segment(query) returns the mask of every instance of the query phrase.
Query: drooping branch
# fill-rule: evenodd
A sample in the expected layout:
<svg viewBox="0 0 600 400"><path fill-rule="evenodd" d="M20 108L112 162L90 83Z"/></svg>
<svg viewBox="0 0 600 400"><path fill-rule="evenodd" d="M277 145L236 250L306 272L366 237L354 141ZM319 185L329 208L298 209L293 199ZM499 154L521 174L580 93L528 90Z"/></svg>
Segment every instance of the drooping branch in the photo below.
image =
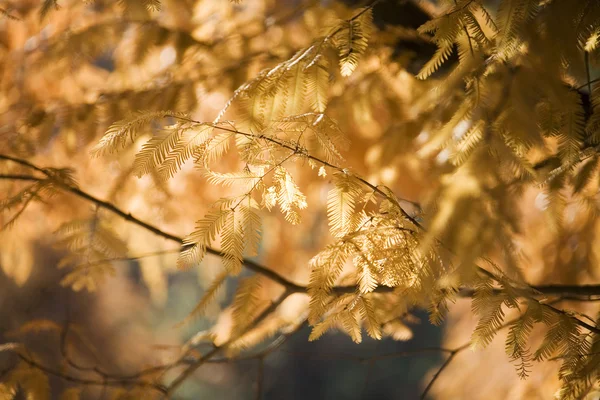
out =
<svg viewBox="0 0 600 400"><path fill-rule="evenodd" d="M112 203L100 199L83 190L69 185L64 184L60 187L66 192L72 194L114 214L167 240L174 242L183 247L183 238L174 234L169 233L147 222L142 220L119 208ZM597 300L593 296L600 296L600 285L569 285L552 284L548 285L530 285L533 289L545 295L568 296L576 297L582 300ZM307 286L292 281L273 270L261 264L247 258L242 261L245 268L262 275L266 278L283 286L289 291L296 293L307 293ZM27 161L0 153L0 159L14 162L31 169L46 174L46 170ZM9 174L0 174L0 180L17 180L40 181L46 178L31 175ZM357 287L353 285L346 286L336 286L331 291L336 294L356 293ZM470 298L475 294L475 290L468 288L462 288L457 292L458 296ZM375 293L392 293L395 288L384 286L379 286L375 289ZM224 253L212 247L208 247L206 252L222 258Z"/></svg>
<svg viewBox="0 0 600 400"><path fill-rule="evenodd" d="M161 393L166 393L166 389L162 385L140 380L130 380L126 378L106 379L95 379L83 378L68 374L62 371L55 370L40 363L31 358L19 353L18 355L21 360L32 367L38 369L46 374L54 376L68 382L80 384L88 386L102 386L125 387L145 387L153 389Z"/></svg>

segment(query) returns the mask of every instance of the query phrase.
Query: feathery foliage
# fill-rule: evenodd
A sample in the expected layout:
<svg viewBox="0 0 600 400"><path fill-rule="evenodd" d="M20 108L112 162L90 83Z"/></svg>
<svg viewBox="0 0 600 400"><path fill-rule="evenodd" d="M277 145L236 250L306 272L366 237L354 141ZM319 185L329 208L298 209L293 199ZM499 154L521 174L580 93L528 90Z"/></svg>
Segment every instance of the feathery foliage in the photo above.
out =
<svg viewBox="0 0 600 400"><path fill-rule="evenodd" d="M472 349L490 346L501 330L508 329L504 350L522 380L535 373L536 363L554 361L561 384L559 399L582 398L596 387L600 373L598 322L577 311L580 306L558 305L527 283L555 276L570 284L593 278L599 255L594 245L600 212L598 158L600 139L600 2L592 1L499 0L495 11L483 0L448 0L435 2L421 27L382 27L384 0L350 12L341 2L303 2L290 11L284 3L229 1L216 6L209 2L130 0L64 6L53 0L43 0L34 6L39 20L51 27L21 35L30 39L13 49L21 36L5 39L0 64L9 78L0 96L4 111L0 174L6 194L0 201L2 228L11 228L27 209L49 211L58 192L96 204L94 212L74 207L66 220L39 223L60 225L52 240L67 253L58 267L70 267L60 283L75 290L95 291L117 269L113 262L129 260L129 247L150 245L116 223L117 217L180 245L177 267L208 266L207 253L220 258L222 270L212 276L196 306L182 323L201 317L227 281L235 286L229 305L213 328L200 332L184 346L180 360L122 381L94 367L85 370L104 378L104 383L74 377L66 381L110 386L113 398L153 398L158 393L169 396L194 370L220 351L233 358L272 337L274 343L309 322L312 341L332 330L342 331L358 344L365 334L374 339L410 340L413 307L427 308L431 322L439 325L458 296L472 297L471 311L479 319L469 341ZM25 351L0 386L0 397L49 398L48 372ZM94 186L109 185L92 171L115 173L106 195L96 197L78 186L70 169L37 167L37 159L53 166L60 156L81 164L82 153L94 155L81 173ZM287 276L304 256L310 258L308 283ZM174 271L133 258L158 282ZM193 213L196 228L183 239L157 227L159 222L181 235ZM28 24L31 18L13 18L13 9L0 8L5 24ZM290 295L304 298L291 318L284 316ZM184 370L166 389L160 379L177 367ZM194 348L206 339L214 344L214 353L201 353ZM283 265L263 266L261 261L274 259L276 246ZM82 396L78 386L63 393L65 399ZM598 300L575 290L575 300ZM283 286L284 294L273 302L270 295ZM5 248L0 243L0 264L6 263ZM156 216L156 226L137 214ZM419 203L396 196L412 193ZM51 18L67 18L69 23L51 23ZM207 212L200 200L214 202ZM449 361L464 347L449 351ZM269 8L293 12L280 16ZM252 356L263 363L267 353ZM21 351L11 345L0 351ZM253 276L240 275L246 267Z"/></svg>

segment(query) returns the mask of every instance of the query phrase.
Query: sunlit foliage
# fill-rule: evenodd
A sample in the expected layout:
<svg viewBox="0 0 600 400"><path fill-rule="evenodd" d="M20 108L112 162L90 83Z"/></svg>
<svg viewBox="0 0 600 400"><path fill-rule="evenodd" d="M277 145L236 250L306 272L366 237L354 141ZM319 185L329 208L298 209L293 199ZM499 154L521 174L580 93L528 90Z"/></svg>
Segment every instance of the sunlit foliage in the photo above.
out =
<svg viewBox="0 0 600 400"><path fill-rule="evenodd" d="M32 1L1 8L3 80L0 101L3 110L0 163L2 225L6 236L29 224L31 232L0 242L1 266L6 272L31 268L31 259L3 255L17 252L15 241L47 240L62 252L62 285L94 293L116 274L117 262L177 252L167 268L139 262L154 298L165 300L165 275L192 268L205 269L210 255L220 258L219 267L203 279L204 294L179 327L203 317L227 284L236 290L212 327L193 336L169 362L122 378L94 370L95 376L73 378L62 370L54 374L74 384L62 397L75 400L86 385L108 386L114 398L151 398L174 394L196 369L217 357L264 357L257 344L286 339L308 323L313 341L332 329L342 331L358 344L363 338L408 340L412 309L427 309L432 323L441 324L451 303L468 296L477 323L467 345L452 350L439 372L464 348L485 349L504 329L506 358L515 364L517 376L526 380L539 363L556 362L562 399L582 398L599 387L598 319L559 303L565 299L598 300L600 289L592 284L600 257L592 245L597 234L600 125L600 2L589 0L446 0L418 5L429 20L417 29L382 24L376 11L389 0L374 1L352 8L340 2L305 1L294 7L275 1L99 1ZM34 398L49 398L49 371L41 357L16 343L0 350L18 353L19 360L0 386L0 398L12 398L21 390ZM559 242L569 232L586 252L573 268L574 249L561 251L553 264L542 256L542 275L533 269L537 249ZM295 239L290 257L268 248L274 221ZM531 192L544 217L539 238L525 235L532 218L523 206ZM413 75L410 70L416 56L399 45L406 39L435 50ZM29 329L62 331L68 328L34 319ZM201 343L212 345L208 353L195 351ZM410 191L409 176L423 182ZM27 213L45 220L35 225ZM425 397L440 373L425 388Z"/></svg>

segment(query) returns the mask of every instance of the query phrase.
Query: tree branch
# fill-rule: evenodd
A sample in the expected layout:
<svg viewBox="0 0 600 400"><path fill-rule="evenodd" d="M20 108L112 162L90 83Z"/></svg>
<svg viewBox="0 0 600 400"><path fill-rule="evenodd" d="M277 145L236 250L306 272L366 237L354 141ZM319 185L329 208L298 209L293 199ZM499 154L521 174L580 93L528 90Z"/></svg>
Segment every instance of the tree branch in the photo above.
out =
<svg viewBox="0 0 600 400"><path fill-rule="evenodd" d="M0 180L5 180L30 181L37 182L41 180L31 175L10 174L0 174Z"/></svg>
<svg viewBox="0 0 600 400"><path fill-rule="evenodd" d="M178 244L184 249L183 238L165 231L138 218L107 201L102 200L78 188L63 184L60 186L64 191L72 194L110 212L163 238ZM578 297L580 301L596 301L588 296L600 296L600 285L568 285L550 284L548 285L531 285L532 288L541 293L547 295L567 296ZM246 268L267 278L281 285L293 293L307 293L307 286L293 282L280 274L246 257L242 262ZM44 169L26 161L6 155L0 153L0 160L8 160L43 173L47 175ZM331 289L334 294L346 294L356 292L356 285L336 286ZM0 176L0 180L5 179L9 180L16 176L18 181L22 177L29 181L40 181L44 179L29 175L9 174ZM468 298L474 296L475 290L468 288L461 288L457 296ZM374 292L379 293L392 293L396 288L385 286L378 286ZM219 250L208 247L206 252L222 258L225 254ZM135 257L123 258L130 259Z"/></svg>
<svg viewBox="0 0 600 400"><path fill-rule="evenodd" d="M441 374L449 365L453 359L460 350L455 350L451 352L449 356L444 362L441 366L436 372L422 393L420 397L421 400L424 400L435 382Z"/></svg>
<svg viewBox="0 0 600 400"><path fill-rule="evenodd" d="M92 386L108 386L125 387L129 386L146 387L151 388L162 393L166 393L165 387L161 385L142 381L130 380L125 378L119 379L109 379L97 380L82 378L66 374L66 373L52 369L24 355L19 353L19 358L29 365L46 373L47 374L55 376L65 381L75 383Z"/></svg>

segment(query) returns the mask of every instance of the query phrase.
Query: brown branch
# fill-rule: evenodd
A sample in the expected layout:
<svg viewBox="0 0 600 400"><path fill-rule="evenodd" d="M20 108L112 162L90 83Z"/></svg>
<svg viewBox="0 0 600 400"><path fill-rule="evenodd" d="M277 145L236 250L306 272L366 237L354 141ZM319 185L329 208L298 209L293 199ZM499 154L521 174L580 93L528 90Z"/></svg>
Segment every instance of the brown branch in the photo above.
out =
<svg viewBox="0 0 600 400"><path fill-rule="evenodd" d="M540 303L543 307L544 306L552 311L557 314L561 315L566 316L573 319L576 324L588 330L597 334L600 334L600 330L597 326L593 326L579 319L563 310L556 308L550 304Z"/></svg>
<svg viewBox="0 0 600 400"><path fill-rule="evenodd" d="M167 239L183 244L182 238L167 233L119 209L111 203L103 201L73 186L62 184L61 187L70 192L118 215L125 219ZM291 150L293 154L298 154L314 161L346 174L346 170L304 152L300 152L298 148L276 139L263 135L259 136L214 124L214 128L249 137L262 139L276 144L280 147ZM306 287L294 283L271 270L250 260L244 260L244 265L249 269L262 274L268 278L286 287L286 293L306 292ZM171 394L189 375L219 352L222 347L217 347L191 365L173 381L166 391ZM26 161L7 156L0 155L0 159L4 159L12 161L42 173L50 178L49 172ZM356 177L363 184L384 197L394 202L394 197L362 178ZM436 374L426 389L424 397L433 383L451 361L456 353L451 352L449 357ZM600 333L600 329L586 323L573 316L568 315L579 325L595 333ZM405 217L421 230L426 231L423 226L400 207L399 208ZM334 293L348 293L357 290L354 286L333 288ZM547 304L542 304L554 312L567 315L565 311L557 309ZM206 252L220 256L225 256L223 252L210 248ZM493 279L498 280L493 274L482 268L478 267L481 273L489 276ZM459 295L472 296L475 292L465 288ZM271 312L268 308L254 323L257 323ZM552 287L540 287L542 293L556 288L556 284ZM391 292L393 288L380 287L378 292ZM188 119L184 119L190 122L200 124L201 122ZM530 295L524 294L524 296L539 301ZM183 119L177 116L172 117ZM29 180L35 177L28 177Z"/></svg>
<svg viewBox="0 0 600 400"><path fill-rule="evenodd" d="M471 346L471 341L469 340L462 345L452 350L448 350L444 349L443 351L451 353L450 355L434 375L432 379L428 384L421 396L421 400L425 398L427 394L444 369L446 369L455 356L459 353L463 351ZM496 332L504 329L517 321L522 318L522 315L502 324ZM559 298L545 305L552 308L555 308L551 305L557 303L564 299Z"/></svg>
<svg viewBox="0 0 600 400"><path fill-rule="evenodd" d="M578 91L586 87L586 86L590 87L592 83L593 84L597 82L600 82L600 78L596 78L592 80L590 80L586 83L576 88L577 92Z"/></svg>
<svg viewBox="0 0 600 400"><path fill-rule="evenodd" d="M31 175L11 174L0 174L0 180L4 180L29 181L38 182L41 180Z"/></svg>
<svg viewBox="0 0 600 400"><path fill-rule="evenodd" d="M548 295L564 295L587 296L593 296L600 295L600 284L588 285L570 285L550 284L545 285L532 285L533 288L539 292Z"/></svg>
<svg viewBox="0 0 600 400"><path fill-rule="evenodd" d="M436 372L424 390L420 397L421 400L425 399L428 393L432 387L433 385L441 374L449 365L453 359L462 349L460 347L459 349L452 351L449 356L444 362L441 366Z"/></svg>
<svg viewBox="0 0 600 400"><path fill-rule="evenodd" d="M121 379L108 379L98 380L76 377L60 371L57 371L42 364L22 354L18 354L19 358L29 365L45 373L59 378L68 382L92 386L101 386L126 387L130 386L145 387L151 388L161 393L166 393L166 389L163 385L140 381L130 380L125 378Z"/></svg>
<svg viewBox="0 0 600 400"><path fill-rule="evenodd" d="M266 141L277 145L283 148L293 151L294 153L335 170L346 175L348 173L347 169L330 163L324 160L309 154L297 147L288 144L275 138L264 135L255 135L251 133L240 131L233 128L229 128L216 124L208 124L178 115L170 113L165 113L166 116L192 123L203 125L209 125L216 129L250 138L258 139L262 139ZM357 175L353 175L354 178L372 190L393 203L397 203L397 199L379 188L378 186L371 183ZM400 206L399 209L403 216L414 225L424 231L425 229L416 219L409 214Z"/></svg>
<svg viewBox="0 0 600 400"><path fill-rule="evenodd" d="M63 184L61 188L66 191L92 203L99 207L111 212L118 216L159 236L183 246L183 238L165 231L140 219L108 202L100 199L78 188ZM581 297L579 301L595 301L595 299L586 299L585 296L600 296L600 285L565 285L552 284L548 285L530 285L535 290L546 295L555 295ZM247 269L260 274L284 287L294 293L307 293L307 286L293 282L276 272L252 260L245 258L242 262ZM23 160L2 154L0 154L0 159L8 160L38 171L45 173L44 169ZM356 292L356 286L337 286L332 288L332 292L336 294L346 294ZM475 293L474 289L462 288L458 292L458 297L472 297ZM380 286L375 289L375 293L392 293L396 288L385 286ZM208 246L207 252L216 256L223 257L224 253ZM40 181L45 179L29 175L15 175L19 176L26 176L29 181ZM133 259L137 257L122 258L124 259ZM0 179L5 176L11 175L0 175Z"/></svg>
<svg viewBox="0 0 600 400"><path fill-rule="evenodd" d="M304 152L300 152L298 148L290 145L277 139L263 135L258 136L232 128L228 128L215 124L211 124L214 128L251 138L259 138L278 145L279 146L290 150L316 162L336 170L342 173L346 173L346 169L339 167L321 159ZM393 203L396 202L395 198L359 176L355 176L356 179ZM398 207L402 215L423 232L427 232L426 228L419 223L415 218L411 216L400 206ZM600 329L592 326L584 322L573 316L571 317L577 324L593 332L600 334ZM479 266L475 266L479 272L499 282L499 280L494 274ZM503 89L504 94L503 98L507 100L514 74L513 72L509 83ZM496 107L492 120L496 119L505 102L504 100ZM175 115L171 117L194 123L202 124L202 122ZM336 289L342 293L353 292L356 287L344 287ZM522 295L534 301L540 302L529 294L523 293ZM558 313L567 314L563 311L550 307L553 312ZM452 250L440 243L451 254L455 254ZM527 285L530 288L535 290L535 286ZM389 289L381 289L381 291L389 291Z"/></svg>

